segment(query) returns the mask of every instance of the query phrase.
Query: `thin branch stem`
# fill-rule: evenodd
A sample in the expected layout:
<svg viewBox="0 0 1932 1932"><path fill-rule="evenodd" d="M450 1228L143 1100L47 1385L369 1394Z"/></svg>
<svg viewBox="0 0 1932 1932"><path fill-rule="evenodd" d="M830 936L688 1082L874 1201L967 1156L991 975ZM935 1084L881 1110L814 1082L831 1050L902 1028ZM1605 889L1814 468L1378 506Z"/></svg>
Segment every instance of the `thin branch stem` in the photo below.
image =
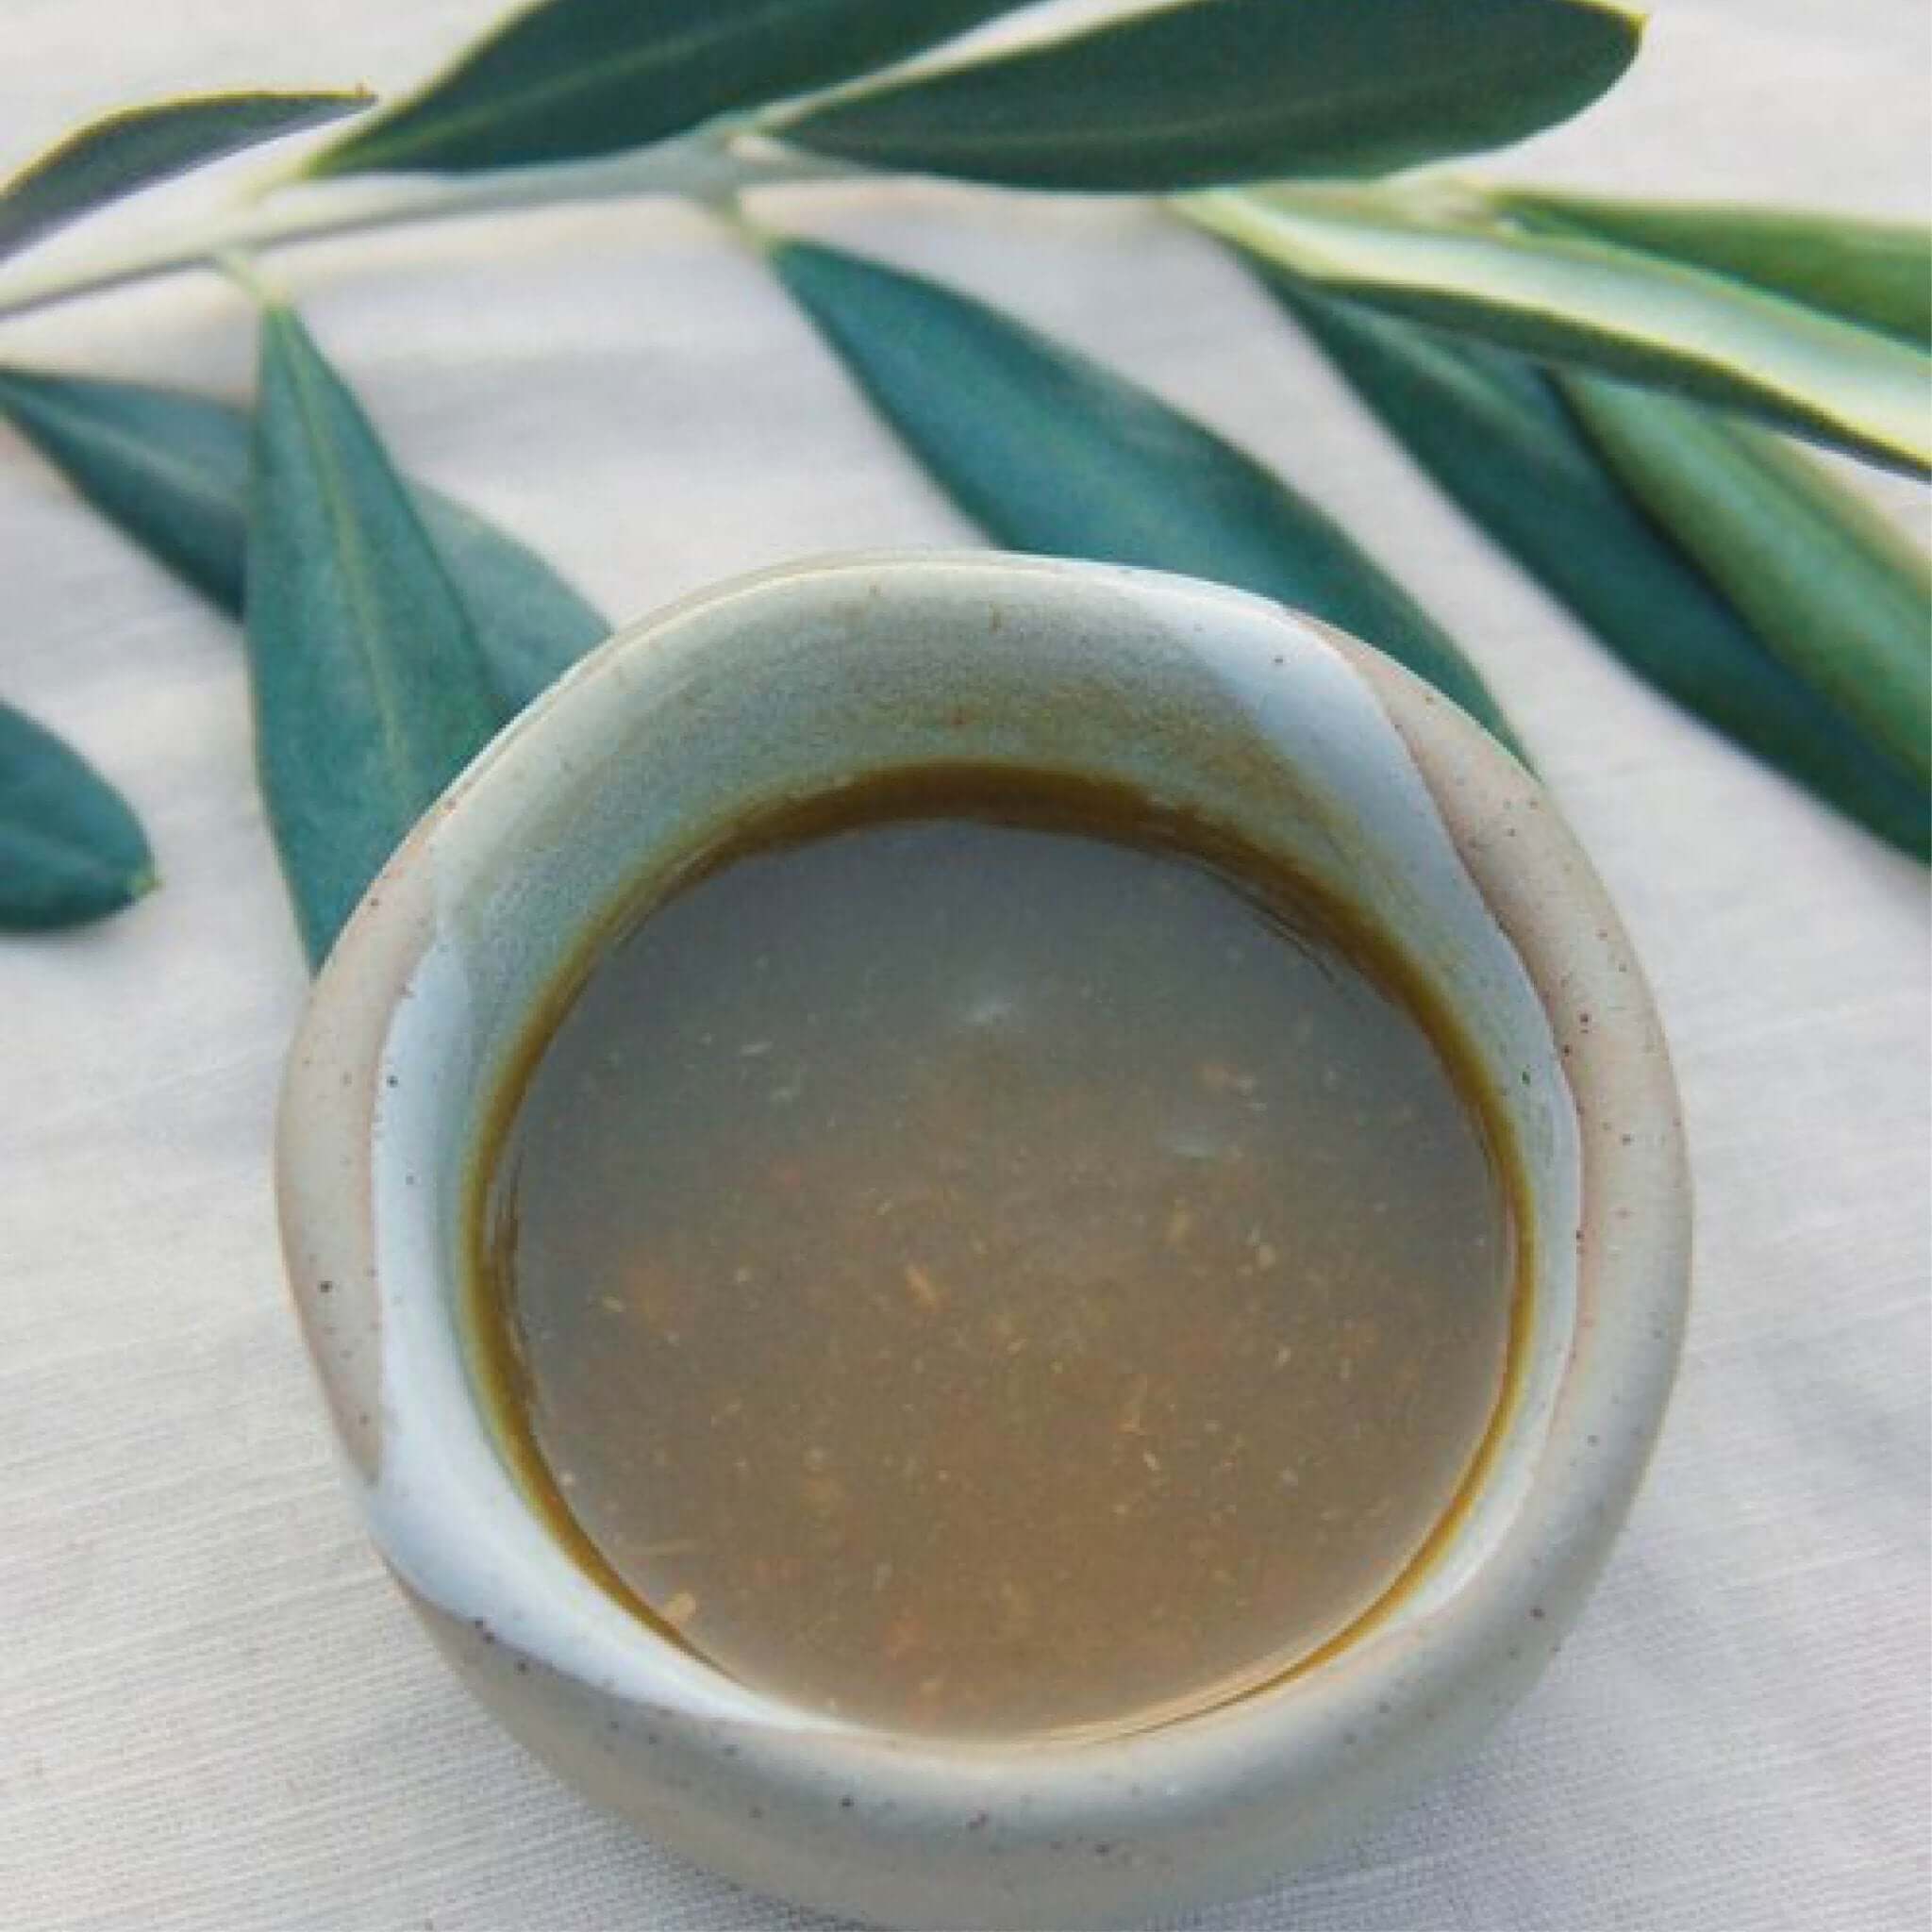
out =
<svg viewBox="0 0 1932 1932"><path fill-rule="evenodd" d="M722 202L748 189L847 176L858 171L834 160L777 151L745 151L708 134L598 160L505 169L460 175L387 176L291 185L278 183L222 219L35 274L0 275L0 319L20 316L98 292L188 270L211 267L224 256L257 254L355 232L568 203L662 194L704 202Z"/></svg>

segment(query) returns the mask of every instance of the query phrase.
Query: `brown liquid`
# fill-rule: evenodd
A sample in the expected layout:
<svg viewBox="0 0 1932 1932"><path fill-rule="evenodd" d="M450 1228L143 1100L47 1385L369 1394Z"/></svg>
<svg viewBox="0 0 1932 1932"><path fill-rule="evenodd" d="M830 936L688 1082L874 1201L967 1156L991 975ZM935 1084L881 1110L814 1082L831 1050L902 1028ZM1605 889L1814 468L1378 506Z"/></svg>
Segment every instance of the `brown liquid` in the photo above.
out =
<svg viewBox="0 0 1932 1932"><path fill-rule="evenodd" d="M728 1674L794 1702L895 1730L1004 1736L1150 1722L1227 1697L1301 1660L1385 1599L1451 1508L1496 1415L1513 1328L1514 1245L1505 1183L1440 1021L1389 949L1241 848L1112 791L958 769L874 782L750 825L593 954L508 1081L477 1200L475 1338L508 1450L531 1491L606 1585Z"/></svg>

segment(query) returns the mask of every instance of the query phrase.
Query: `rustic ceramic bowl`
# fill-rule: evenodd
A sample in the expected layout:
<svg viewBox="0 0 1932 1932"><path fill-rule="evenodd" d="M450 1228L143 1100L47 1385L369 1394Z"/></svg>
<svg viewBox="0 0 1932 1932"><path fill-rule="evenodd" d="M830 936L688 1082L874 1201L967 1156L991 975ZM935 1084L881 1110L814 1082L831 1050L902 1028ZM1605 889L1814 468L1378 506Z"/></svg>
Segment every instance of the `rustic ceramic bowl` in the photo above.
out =
<svg viewBox="0 0 1932 1932"><path fill-rule="evenodd" d="M828 1910L905 1925L1068 1927L1125 1923L1259 1888L1458 1754L1531 1683L1577 1611L1624 1513L1660 1422L1686 1307L1689 1195L1673 1081L1648 994L1602 889L1534 780L1454 708L1374 652L1273 604L1181 577L976 554L830 560L773 572L701 595L615 638L503 735L425 819L369 893L322 974L290 1067L280 1124L279 1185L288 1273L358 1497L376 1544L449 1661L510 1731L569 1781L661 1842L750 1886ZM488 1096L553 976L609 904L755 805L834 786L872 769L969 758L1124 780L1233 825L1362 907L1433 978L1465 1027L1514 1133L1527 1179L1533 1301L1519 1388L1474 1497L1435 1562L1384 1617L1317 1665L1205 1714L1104 1741L965 1746L864 1731L745 1689L645 1628L575 1567L511 1478L466 1363L461 1274L463 1192Z"/></svg>

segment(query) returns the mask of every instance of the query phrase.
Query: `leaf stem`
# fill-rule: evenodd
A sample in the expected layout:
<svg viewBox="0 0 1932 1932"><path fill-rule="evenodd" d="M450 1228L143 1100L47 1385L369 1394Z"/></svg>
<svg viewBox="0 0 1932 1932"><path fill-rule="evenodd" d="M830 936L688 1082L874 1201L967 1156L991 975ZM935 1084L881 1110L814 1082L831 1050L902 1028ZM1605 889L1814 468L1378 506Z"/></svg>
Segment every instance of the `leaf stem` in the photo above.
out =
<svg viewBox="0 0 1932 1932"><path fill-rule="evenodd" d="M654 194L717 203L748 189L848 176L861 170L832 159L737 145L709 131L632 152L588 161L487 171L458 175L391 175L294 184L284 175L226 217L35 274L0 275L0 319L21 316L80 297L184 271L214 266L224 257L262 252L356 232L568 203Z"/></svg>
<svg viewBox="0 0 1932 1932"><path fill-rule="evenodd" d="M214 258L210 265L219 270L259 308L265 310L286 306L286 298L258 268L251 255L240 250L226 250Z"/></svg>

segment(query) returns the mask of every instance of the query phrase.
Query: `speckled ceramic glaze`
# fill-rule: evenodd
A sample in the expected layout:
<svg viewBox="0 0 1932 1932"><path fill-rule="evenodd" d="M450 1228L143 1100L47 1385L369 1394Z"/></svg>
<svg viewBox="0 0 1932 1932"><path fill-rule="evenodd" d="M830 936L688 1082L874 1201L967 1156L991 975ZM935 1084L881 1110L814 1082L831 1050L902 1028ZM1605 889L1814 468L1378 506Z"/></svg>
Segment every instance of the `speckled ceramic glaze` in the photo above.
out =
<svg viewBox="0 0 1932 1932"><path fill-rule="evenodd" d="M508 1728L563 1776L664 1843L758 1890L889 1924L1054 1928L1124 1924L1262 1886L1456 1755L1528 1686L1574 1616L1626 1508L1661 1419L1686 1304L1689 1194L1672 1078L1647 992L1602 890L1534 781L1454 708L1376 654L1270 603L1177 577L979 554L835 560L774 572L706 594L618 636L499 739L420 825L369 894L319 980L284 1093L278 1171L287 1262L306 1331L373 1537L447 1658ZM499 1457L464 1361L459 1281L465 1175L485 1103L537 1000L600 911L753 807L888 767L963 757L1121 780L1233 825L1365 908L1432 977L1459 1016L1513 1129L1527 1184L1534 1287L1521 1387L1478 1491L1436 1563L1384 1618L1323 1663L1216 1710L1106 1741L961 1747L864 1731L756 1695L651 1633L571 1564Z"/></svg>

